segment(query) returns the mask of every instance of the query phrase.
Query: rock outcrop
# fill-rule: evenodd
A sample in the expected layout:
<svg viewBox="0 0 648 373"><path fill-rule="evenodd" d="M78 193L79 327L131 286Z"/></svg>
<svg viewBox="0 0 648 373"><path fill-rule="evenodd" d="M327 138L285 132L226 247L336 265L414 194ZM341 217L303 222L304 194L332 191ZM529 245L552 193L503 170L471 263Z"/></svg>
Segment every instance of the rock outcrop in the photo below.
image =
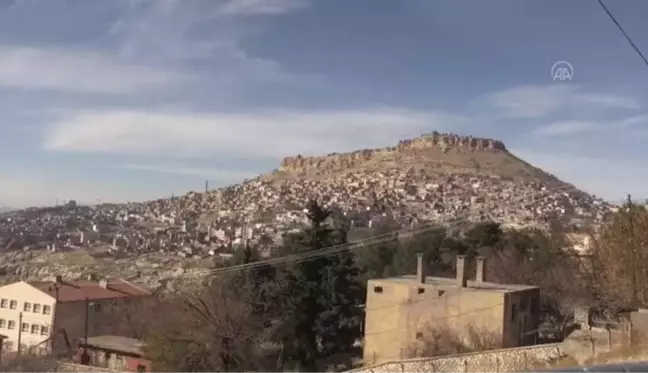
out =
<svg viewBox="0 0 648 373"><path fill-rule="evenodd" d="M462 136L454 134L443 134L436 131L413 139L403 140L395 146L378 149L367 149L346 153L334 153L324 156L304 157L300 155L283 158L279 171L304 174L314 170L321 171L335 171L359 167L368 163L390 161L394 161L405 158L414 158L430 152L440 155L450 152L469 153L492 152L507 152L504 143L498 140L468 136Z"/></svg>

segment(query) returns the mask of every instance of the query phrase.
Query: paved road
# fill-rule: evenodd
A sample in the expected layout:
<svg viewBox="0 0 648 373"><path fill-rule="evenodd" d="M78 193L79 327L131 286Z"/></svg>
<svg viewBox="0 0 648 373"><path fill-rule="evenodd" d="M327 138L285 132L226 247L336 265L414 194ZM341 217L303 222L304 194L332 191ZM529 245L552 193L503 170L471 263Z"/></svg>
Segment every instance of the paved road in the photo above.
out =
<svg viewBox="0 0 648 373"><path fill-rule="evenodd" d="M596 365L587 367L569 368L546 369L542 370L533 370L525 373L599 373L648 373L648 361L638 361L640 362L618 363L614 364Z"/></svg>

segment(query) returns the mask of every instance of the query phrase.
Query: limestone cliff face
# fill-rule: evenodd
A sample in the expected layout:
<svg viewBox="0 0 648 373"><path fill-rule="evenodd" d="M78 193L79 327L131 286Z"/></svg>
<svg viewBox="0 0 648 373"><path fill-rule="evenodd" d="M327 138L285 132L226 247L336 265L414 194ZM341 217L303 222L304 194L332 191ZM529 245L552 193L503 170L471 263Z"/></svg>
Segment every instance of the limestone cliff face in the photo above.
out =
<svg viewBox="0 0 648 373"><path fill-rule="evenodd" d="M417 155L432 150L444 154L450 150L466 153L483 152L507 152L504 142L492 139L463 136L434 132L412 139L400 141L397 146L375 149L367 149L346 153L334 153L324 156L304 157L300 155L283 158L279 171L304 173L310 170L320 170L343 169L357 167L363 164L376 161L395 160Z"/></svg>

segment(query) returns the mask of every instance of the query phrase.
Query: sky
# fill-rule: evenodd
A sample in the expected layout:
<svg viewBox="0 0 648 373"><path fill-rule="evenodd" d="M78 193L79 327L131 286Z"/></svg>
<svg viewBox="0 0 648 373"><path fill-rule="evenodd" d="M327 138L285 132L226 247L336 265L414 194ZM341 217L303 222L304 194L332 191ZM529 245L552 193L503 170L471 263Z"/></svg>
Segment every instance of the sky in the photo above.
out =
<svg viewBox="0 0 648 373"><path fill-rule="evenodd" d="M590 193L615 201L627 195L648 197L648 153L644 146L648 138L648 69L595 0L521 0L109 0L0 0L0 206L52 205L58 200L74 199L82 203L152 199L203 189L207 179L212 187L232 184L278 167L281 157L299 154L311 155L389 145L434 130L501 139L511 152ZM648 52L648 4L645 0L607 1L607 5L641 50ZM564 60L574 69L571 80L553 79L552 65Z"/></svg>

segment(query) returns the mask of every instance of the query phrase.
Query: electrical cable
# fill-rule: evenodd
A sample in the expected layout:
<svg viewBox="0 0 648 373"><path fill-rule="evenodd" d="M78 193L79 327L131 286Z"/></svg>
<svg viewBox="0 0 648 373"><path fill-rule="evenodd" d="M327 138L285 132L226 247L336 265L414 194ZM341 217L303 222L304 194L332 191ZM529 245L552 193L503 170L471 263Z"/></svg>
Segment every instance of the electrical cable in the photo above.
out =
<svg viewBox="0 0 648 373"><path fill-rule="evenodd" d="M277 265L295 262L299 262L336 255L352 250L374 246L406 237L411 237L418 234L423 234L443 227L443 224L453 224L464 222L465 218L462 217L441 223L439 222L426 223L418 227L378 235L352 242L327 247L320 250L286 255L281 257L254 262L214 269L196 273L191 273L186 275L195 275L202 276L228 273L272 265Z"/></svg>
<svg viewBox="0 0 648 373"><path fill-rule="evenodd" d="M609 10L604 3L603 0L597 0L599 4L603 9L608 16L620 31L635 51L643 61L646 66L648 66L648 60L641 51L624 29L614 16Z"/></svg>
<svg viewBox="0 0 648 373"><path fill-rule="evenodd" d="M377 246L393 240L427 233L443 227L452 227L468 221L468 213L461 217L439 222L428 222L413 228L408 228L393 232L377 235L356 241L327 247L320 250L286 255L281 257L268 259L254 262L196 272L188 273L179 277L188 276L200 276L217 275L267 266L301 262L321 258L337 255L341 253L357 249ZM574 187L570 187L558 188L568 191L573 191ZM546 196L539 200L544 200L554 196Z"/></svg>

